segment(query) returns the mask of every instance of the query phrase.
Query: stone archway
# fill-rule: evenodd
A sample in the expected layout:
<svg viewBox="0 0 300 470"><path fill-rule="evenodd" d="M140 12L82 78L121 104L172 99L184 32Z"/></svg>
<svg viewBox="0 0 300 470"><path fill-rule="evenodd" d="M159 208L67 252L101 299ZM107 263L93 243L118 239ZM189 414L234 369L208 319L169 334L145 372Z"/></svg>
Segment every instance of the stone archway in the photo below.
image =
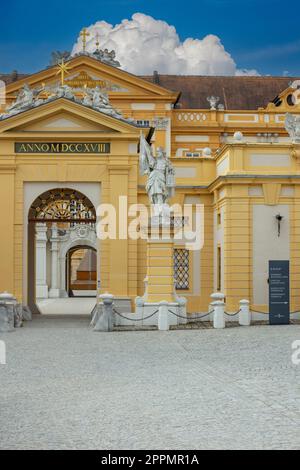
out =
<svg viewBox="0 0 300 470"><path fill-rule="evenodd" d="M95 207L85 195L76 189L64 188L56 188L44 192L35 199L30 207L28 217L28 303L33 312L40 313L36 303L36 298L58 298L64 296L61 281L65 275L65 263L62 267L61 259L72 246L83 244L92 245L93 249L97 250L95 223L96 223L96 214Z"/></svg>

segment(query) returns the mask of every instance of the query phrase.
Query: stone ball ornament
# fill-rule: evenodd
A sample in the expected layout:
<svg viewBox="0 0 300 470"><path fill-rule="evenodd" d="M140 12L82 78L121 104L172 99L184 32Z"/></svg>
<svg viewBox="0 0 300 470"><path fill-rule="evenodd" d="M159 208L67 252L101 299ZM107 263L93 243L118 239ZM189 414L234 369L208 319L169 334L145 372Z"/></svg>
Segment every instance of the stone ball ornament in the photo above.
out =
<svg viewBox="0 0 300 470"><path fill-rule="evenodd" d="M240 131L236 131L233 136L235 141L241 142L243 139L243 133Z"/></svg>
<svg viewBox="0 0 300 470"><path fill-rule="evenodd" d="M211 148L207 147L206 146L203 150L203 156L206 157L210 157L212 156L212 152Z"/></svg>

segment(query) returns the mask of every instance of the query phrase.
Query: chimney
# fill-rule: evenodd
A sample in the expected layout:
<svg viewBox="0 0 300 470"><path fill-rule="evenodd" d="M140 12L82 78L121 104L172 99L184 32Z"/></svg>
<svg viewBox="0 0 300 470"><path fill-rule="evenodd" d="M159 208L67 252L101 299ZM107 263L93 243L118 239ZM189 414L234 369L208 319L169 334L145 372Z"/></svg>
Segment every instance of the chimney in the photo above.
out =
<svg viewBox="0 0 300 470"><path fill-rule="evenodd" d="M158 70L157 72L156 69L153 73L153 82L154 84L158 84L160 83L159 78Z"/></svg>
<svg viewBox="0 0 300 470"><path fill-rule="evenodd" d="M18 74L17 70L13 70L11 73L11 81L13 82L17 80L18 80Z"/></svg>

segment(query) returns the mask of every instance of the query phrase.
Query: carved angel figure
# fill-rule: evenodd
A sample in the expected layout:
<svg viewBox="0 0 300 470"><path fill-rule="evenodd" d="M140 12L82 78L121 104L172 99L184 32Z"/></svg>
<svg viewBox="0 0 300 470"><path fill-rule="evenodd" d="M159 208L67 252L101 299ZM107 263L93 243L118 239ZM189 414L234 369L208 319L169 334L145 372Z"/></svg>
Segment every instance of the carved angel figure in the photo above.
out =
<svg viewBox="0 0 300 470"><path fill-rule="evenodd" d="M93 107L100 108L111 108L107 96L103 93L101 91L99 87L100 86L96 86L93 92Z"/></svg>
<svg viewBox="0 0 300 470"><path fill-rule="evenodd" d="M296 116L289 114L291 113L286 113L285 120L285 127L291 138L293 143L300 143L300 116Z"/></svg>
<svg viewBox="0 0 300 470"><path fill-rule="evenodd" d="M21 91L19 93L16 100L12 105L8 107L7 112L9 114L13 114L17 112L19 112L28 108L32 106L33 105L34 97L33 91L30 88L28 84L25 84Z"/></svg>
<svg viewBox="0 0 300 470"><path fill-rule="evenodd" d="M141 135L140 142L140 171L141 175L147 174L148 178L146 188L149 198L152 204L162 208L173 194L175 185L174 169L164 151L161 147L157 148L157 154L156 158L153 156L151 148L143 135Z"/></svg>

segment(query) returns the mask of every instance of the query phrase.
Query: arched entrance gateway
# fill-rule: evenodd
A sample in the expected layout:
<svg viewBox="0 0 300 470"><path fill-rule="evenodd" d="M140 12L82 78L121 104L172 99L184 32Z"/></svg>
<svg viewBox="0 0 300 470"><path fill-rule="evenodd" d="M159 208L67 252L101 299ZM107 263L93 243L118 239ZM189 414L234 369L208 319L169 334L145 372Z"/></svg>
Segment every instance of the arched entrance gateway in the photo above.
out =
<svg viewBox="0 0 300 470"><path fill-rule="evenodd" d="M69 188L55 188L47 191L38 196L31 205L28 216L28 303L33 312L48 313L63 313L66 305L68 312L72 307L69 302L59 300L78 297L96 298L98 261L96 231L96 213L94 205L84 194L77 190Z"/></svg>

